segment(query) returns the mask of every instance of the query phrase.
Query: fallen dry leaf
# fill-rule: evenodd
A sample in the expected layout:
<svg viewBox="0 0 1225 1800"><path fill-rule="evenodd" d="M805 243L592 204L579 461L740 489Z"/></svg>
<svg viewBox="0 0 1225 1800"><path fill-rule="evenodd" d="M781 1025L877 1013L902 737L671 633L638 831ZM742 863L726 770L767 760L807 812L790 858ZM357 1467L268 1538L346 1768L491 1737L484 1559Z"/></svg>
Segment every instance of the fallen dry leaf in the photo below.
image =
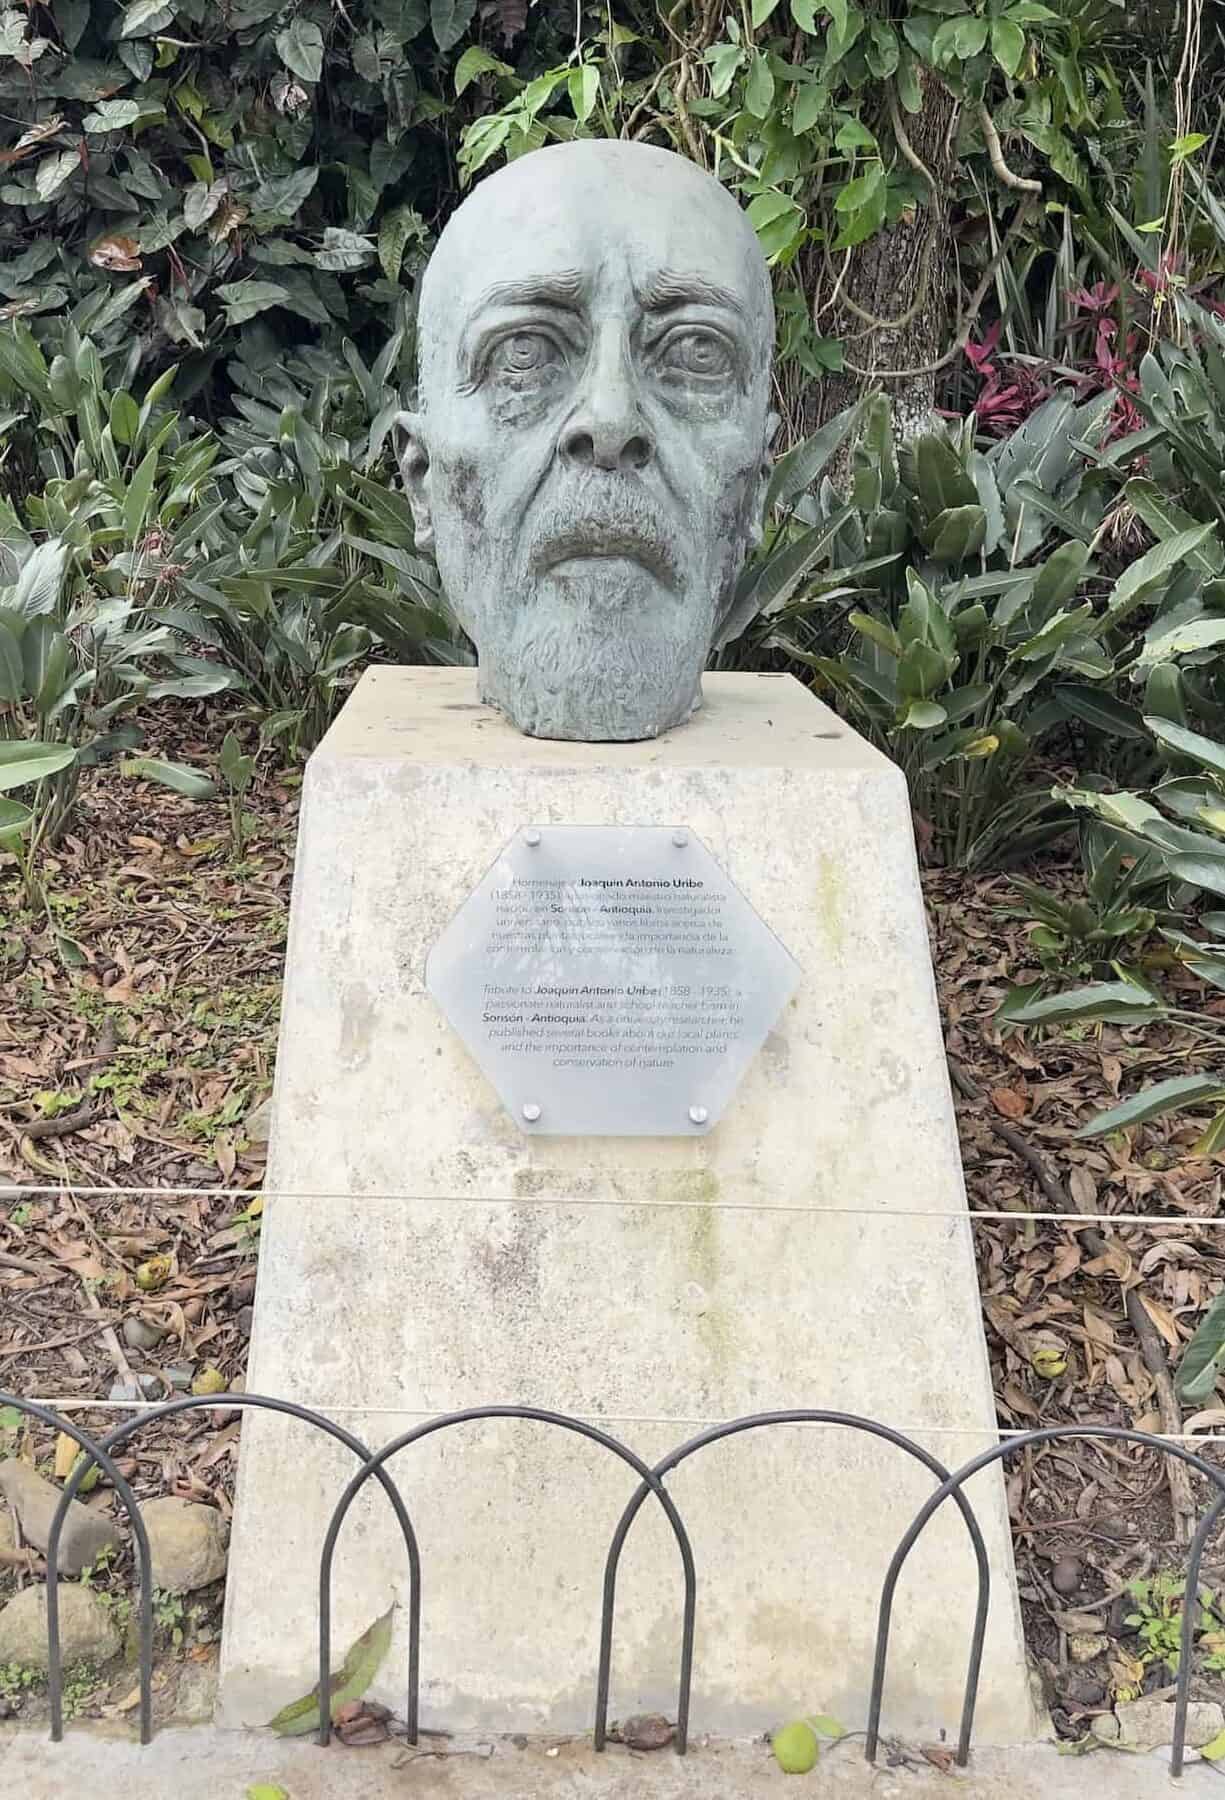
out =
<svg viewBox="0 0 1225 1800"><path fill-rule="evenodd" d="M1006 1087L995 1087L990 1092L990 1099L997 1112L1008 1119L1017 1122L1024 1118L1028 1110L1028 1101L1025 1096L1014 1089Z"/></svg>
<svg viewBox="0 0 1225 1800"><path fill-rule="evenodd" d="M923 1745L920 1750L924 1758L943 1773L951 1774L955 1766L955 1760L954 1753L946 1747L937 1745Z"/></svg>
<svg viewBox="0 0 1225 1800"><path fill-rule="evenodd" d="M137 240L129 236L112 233L95 240L88 250L88 259L95 267L116 272L130 272L140 270L142 263Z"/></svg>

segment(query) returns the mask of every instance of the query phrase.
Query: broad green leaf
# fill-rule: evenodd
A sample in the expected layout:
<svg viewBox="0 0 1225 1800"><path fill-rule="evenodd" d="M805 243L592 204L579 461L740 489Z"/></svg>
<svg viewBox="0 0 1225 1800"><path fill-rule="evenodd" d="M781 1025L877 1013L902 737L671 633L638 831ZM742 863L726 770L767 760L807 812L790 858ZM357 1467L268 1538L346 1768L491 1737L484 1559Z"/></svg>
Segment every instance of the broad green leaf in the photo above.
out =
<svg viewBox="0 0 1225 1800"><path fill-rule="evenodd" d="M793 203L786 210L758 232L759 244L768 262L773 262L796 246L804 227L807 218L801 208Z"/></svg>
<svg viewBox="0 0 1225 1800"><path fill-rule="evenodd" d="M136 401L130 393L122 390L112 396L109 419L112 436L118 444L129 446L133 443L138 432L140 416Z"/></svg>
<svg viewBox="0 0 1225 1800"><path fill-rule="evenodd" d="M323 233L322 247L314 257L315 265L322 270L348 272L362 267L376 255L376 247L367 236L343 228L327 227Z"/></svg>
<svg viewBox="0 0 1225 1800"><path fill-rule="evenodd" d="M333 1720L341 1707L351 1700L361 1699L374 1679L390 1647L394 1606L369 1627L352 1645L340 1670L331 1676L329 1700L330 1715ZM313 1689L300 1700L285 1706L270 1722L268 1728L283 1736L302 1736L318 1729L320 1722L318 1689Z"/></svg>
<svg viewBox="0 0 1225 1800"><path fill-rule="evenodd" d="M748 111L756 118L765 119L770 110L774 95L774 78L769 59L762 51L753 51L745 86L745 104Z"/></svg>
<svg viewBox="0 0 1225 1800"><path fill-rule="evenodd" d="M1124 490L1124 497L1156 537L1164 541L1175 538L1181 533L1196 530L1201 523L1174 502L1165 490L1147 478L1137 477L1128 481ZM1225 565L1225 550L1215 532L1192 551L1188 559L1192 566L1211 576L1219 574Z"/></svg>
<svg viewBox="0 0 1225 1800"><path fill-rule="evenodd" d="M752 23L755 29L766 22L778 4L779 0L752 0L751 13Z"/></svg>
<svg viewBox="0 0 1225 1800"><path fill-rule="evenodd" d="M900 60L900 44L896 33L892 26L878 19L872 19L870 23L868 40L864 48L864 55L871 73L877 80L886 81L896 73Z"/></svg>
<svg viewBox="0 0 1225 1800"><path fill-rule="evenodd" d="M16 634L6 623L0 623L0 702L15 704L22 699L24 692L23 662L20 643Z"/></svg>
<svg viewBox="0 0 1225 1800"><path fill-rule="evenodd" d="M899 728L904 729L933 730L947 722L947 714L943 706L929 700L913 700L909 704L904 715L899 722Z"/></svg>
<svg viewBox="0 0 1225 1800"><path fill-rule="evenodd" d="M151 780L193 799L200 800L212 797L216 792L215 782L182 765L150 757L123 759L118 766L123 775Z"/></svg>
<svg viewBox="0 0 1225 1800"><path fill-rule="evenodd" d="M430 0L430 25L436 43L440 51L447 52L460 40L469 27L476 10L476 0Z"/></svg>
<svg viewBox="0 0 1225 1800"><path fill-rule="evenodd" d="M1167 1008L1145 989L1128 981L1096 984L1018 1002L1015 1006L1009 1001L1000 1010L1000 1017L1013 1024L1028 1025L1065 1023L1080 1020L1136 1020L1161 1017Z"/></svg>
<svg viewBox="0 0 1225 1800"><path fill-rule="evenodd" d="M1107 603L1108 617L1112 623L1117 623L1153 592L1176 566L1214 534L1214 527L1210 524L1204 524L1178 533L1160 542L1127 568L1114 585Z"/></svg>
<svg viewBox="0 0 1225 1800"><path fill-rule="evenodd" d="M7 791L54 775L74 762L77 754L75 747L35 741L0 741L0 791Z"/></svg>
<svg viewBox="0 0 1225 1800"><path fill-rule="evenodd" d="M133 0L125 9L120 37L129 38L147 29L160 13L167 10L164 0Z"/></svg>
<svg viewBox="0 0 1225 1800"><path fill-rule="evenodd" d="M866 150L875 156L879 156L879 144L873 133L857 119L848 119L839 129L835 137L835 147L843 152L851 153L859 149Z"/></svg>
<svg viewBox="0 0 1225 1800"><path fill-rule="evenodd" d="M981 52L986 46L989 28L987 20L974 15L968 15L956 20L954 41L956 55L963 60L968 60Z"/></svg>
<svg viewBox="0 0 1225 1800"><path fill-rule="evenodd" d="M1162 1116L1204 1099L1225 1099L1225 1079L1219 1076L1190 1075L1175 1077L1151 1086L1095 1118L1077 1133L1078 1138L1096 1137Z"/></svg>
<svg viewBox="0 0 1225 1800"><path fill-rule="evenodd" d="M208 671L192 675L182 675L154 681L145 692L144 699L151 701L166 697L180 698L199 698L230 690L239 684L239 677L232 671L219 666Z"/></svg>
<svg viewBox="0 0 1225 1800"><path fill-rule="evenodd" d="M826 549L851 513L847 507L820 526L814 527L789 543L747 574L738 585L731 606L717 625L714 648L734 640L757 613L768 616L778 613L788 602L798 586Z"/></svg>
<svg viewBox="0 0 1225 1800"><path fill-rule="evenodd" d="M316 187L320 172L317 164L296 168L288 174L270 178L262 182L254 194L252 204L257 218L266 223L277 221L288 223L293 220ZM207 219L215 209L214 195L218 204L225 199L227 190L224 183L212 183L205 190L208 204L198 197L194 207ZM185 203L185 215L191 224L191 213Z"/></svg>
<svg viewBox="0 0 1225 1800"><path fill-rule="evenodd" d="M0 847L8 847L28 829L34 816L31 809L5 797L0 797Z"/></svg>
<svg viewBox="0 0 1225 1800"><path fill-rule="evenodd" d="M712 98L719 99L727 94L737 73L744 63L744 50L737 45L721 42L712 46L706 53L705 59L711 70L710 91Z"/></svg>
<svg viewBox="0 0 1225 1800"><path fill-rule="evenodd" d="M1025 36L1019 25L1006 17L997 17L991 25L991 48L996 61L1009 77L1015 77L1025 51Z"/></svg>
<svg viewBox="0 0 1225 1800"><path fill-rule="evenodd" d="M1131 739L1144 740L1147 735L1140 713L1117 699L1104 688L1068 684L1054 687L1053 697L1068 715L1110 735Z"/></svg>
<svg viewBox="0 0 1225 1800"><path fill-rule="evenodd" d="M568 78L569 70L565 64L544 72L528 83L519 100L519 106L523 114L532 119L550 101L557 90ZM519 129L524 129L521 123Z"/></svg>
<svg viewBox="0 0 1225 1800"><path fill-rule="evenodd" d="M510 67L479 45L472 45L464 51L455 69L454 82L456 97L461 96L469 85L482 75L488 73L509 76L513 73Z"/></svg>
<svg viewBox="0 0 1225 1800"><path fill-rule="evenodd" d="M1046 623L1040 631L1017 648L1012 654L1018 661L1038 660L1052 653L1065 643L1082 633L1092 614L1092 607L1087 604L1069 612L1059 611Z"/></svg>
<svg viewBox="0 0 1225 1800"><path fill-rule="evenodd" d="M1137 795L1124 792L1105 794L1089 789L1058 788L1055 792L1057 798L1076 808L1092 812L1114 827L1140 835L1150 826L1162 824L1162 816L1159 809Z"/></svg>
<svg viewBox="0 0 1225 1800"><path fill-rule="evenodd" d="M1225 641L1225 618L1218 615L1198 617L1162 632L1156 632L1145 641L1136 665L1138 671L1148 670L1181 655L1190 655L1213 647Z"/></svg>
<svg viewBox="0 0 1225 1800"><path fill-rule="evenodd" d="M255 757L242 754L241 745L236 733L230 730L223 741L218 759L218 766L228 785L242 793L249 784L255 765Z"/></svg>
<svg viewBox="0 0 1225 1800"><path fill-rule="evenodd" d="M767 512L794 499L816 481L856 424L862 403L857 403L830 420L810 437L788 451L775 462L767 491L765 506Z"/></svg>
<svg viewBox="0 0 1225 1800"><path fill-rule="evenodd" d="M275 42L277 51L284 65L301 80L315 85L321 78L324 49L322 34L319 25L298 15L294 17L287 26L276 34Z"/></svg>
<svg viewBox="0 0 1225 1800"><path fill-rule="evenodd" d="M1225 991L1225 956L1201 956L1185 952L1182 960L1194 976L1220 991ZM1196 1149L1196 1155L1214 1154L1220 1144L1214 1144L1212 1152L1202 1149ZM1217 1120L1210 1129L1216 1134Z"/></svg>
<svg viewBox="0 0 1225 1800"><path fill-rule="evenodd" d="M964 562L978 555L986 541L987 515L980 505L951 506L940 512L923 527L923 538L935 562L951 564Z"/></svg>
<svg viewBox="0 0 1225 1800"><path fill-rule="evenodd" d="M43 201L49 201L81 168L80 158L76 150L59 152L45 158L39 163L35 176L35 188L38 198Z"/></svg>
<svg viewBox="0 0 1225 1800"><path fill-rule="evenodd" d="M141 115L141 107L137 102L125 99L100 101L96 108L82 119L82 128L89 134L102 134L131 126Z"/></svg>
<svg viewBox="0 0 1225 1800"><path fill-rule="evenodd" d="M228 325L235 326L241 324L272 307L286 304L290 298L289 290L284 285L248 278L235 283L222 285L215 290L226 306Z"/></svg>
<svg viewBox="0 0 1225 1800"><path fill-rule="evenodd" d="M157 472L159 456L158 450L155 445L148 452L133 475L124 501L123 512L124 531L127 542L131 545L135 545L144 531Z"/></svg>
<svg viewBox="0 0 1225 1800"><path fill-rule="evenodd" d="M1225 776L1225 746L1206 736L1163 718L1145 716L1144 723L1159 743L1193 760L1217 774Z"/></svg>
<svg viewBox="0 0 1225 1800"><path fill-rule="evenodd" d="M777 219L797 209L792 197L776 188L771 188L753 198L747 209L747 216L755 231L760 233Z"/></svg>
<svg viewBox="0 0 1225 1800"><path fill-rule="evenodd" d="M197 349L203 348L203 334L206 324L205 314L202 309L188 304L178 293L167 296L160 296L156 304L159 323L172 342L188 344Z"/></svg>
<svg viewBox="0 0 1225 1800"><path fill-rule="evenodd" d="M1175 1375L1175 1393L1181 1404L1200 1405L1213 1394L1225 1350L1225 1293L1218 1295L1211 1301L1184 1352Z"/></svg>
<svg viewBox="0 0 1225 1800"><path fill-rule="evenodd" d="M1178 879L1218 895L1225 895L1225 844L1221 856L1199 855L1190 852L1169 854L1166 860L1170 872Z"/></svg>
<svg viewBox="0 0 1225 1800"><path fill-rule="evenodd" d="M1062 606L1076 591L1085 576L1089 554L1088 546L1078 541L1074 540L1060 545L1039 569L1034 579L1033 603L1041 617L1045 617L1052 607Z"/></svg>
<svg viewBox="0 0 1225 1800"><path fill-rule="evenodd" d="M888 624L860 611L854 611L849 614L848 623L893 658L900 659L904 652L904 647L896 632Z"/></svg>
<svg viewBox="0 0 1225 1800"><path fill-rule="evenodd" d="M58 606L70 552L69 546L59 538L52 538L35 547L24 563L12 592L4 596L4 604L15 612L28 618L53 613Z"/></svg>
<svg viewBox="0 0 1225 1800"><path fill-rule="evenodd" d="M390 281L398 281L406 247L413 238L423 236L424 222L414 208L405 204L385 214L380 225L378 248L379 261L385 277Z"/></svg>
<svg viewBox="0 0 1225 1800"><path fill-rule="evenodd" d="M845 184L839 192L834 201L835 212L850 214L859 212L868 207L883 189L885 180L884 165L879 159L873 159L865 172Z"/></svg>
<svg viewBox="0 0 1225 1800"><path fill-rule="evenodd" d="M600 76L598 68L590 63L585 63L573 71L568 78L568 91L575 117L581 122L586 122L595 107L600 92Z"/></svg>
<svg viewBox="0 0 1225 1800"><path fill-rule="evenodd" d="M816 10L817 0L790 0L791 13L795 22L806 34L815 35L817 31Z"/></svg>

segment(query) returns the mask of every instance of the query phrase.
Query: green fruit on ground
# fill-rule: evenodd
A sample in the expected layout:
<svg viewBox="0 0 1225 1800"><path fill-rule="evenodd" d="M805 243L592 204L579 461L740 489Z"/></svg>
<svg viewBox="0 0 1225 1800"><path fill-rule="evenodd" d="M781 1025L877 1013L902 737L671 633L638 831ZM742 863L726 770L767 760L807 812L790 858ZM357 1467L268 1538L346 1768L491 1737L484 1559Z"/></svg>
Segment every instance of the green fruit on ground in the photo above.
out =
<svg viewBox="0 0 1225 1800"><path fill-rule="evenodd" d="M792 1721L773 1735L772 1750L781 1769L788 1774L801 1774L809 1772L818 1761L819 1747L817 1738L811 1727L805 1721Z"/></svg>

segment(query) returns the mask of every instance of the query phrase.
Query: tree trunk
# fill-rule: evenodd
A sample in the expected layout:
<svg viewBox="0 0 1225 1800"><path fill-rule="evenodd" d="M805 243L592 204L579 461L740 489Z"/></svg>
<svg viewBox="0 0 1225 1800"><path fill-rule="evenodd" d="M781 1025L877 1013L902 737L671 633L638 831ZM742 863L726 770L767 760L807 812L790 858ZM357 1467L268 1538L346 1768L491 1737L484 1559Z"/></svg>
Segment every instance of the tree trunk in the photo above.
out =
<svg viewBox="0 0 1225 1800"><path fill-rule="evenodd" d="M845 369L806 386L801 412L804 436L868 392L881 387L893 400L895 432L903 439L929 427L935 404L937 375L926 368L944 355L949 343L950 237L947 204L953 159L951 146L954 100L943 83L925 71L922 110L914 117L896 113L895 128L899 162L915 168L916 158L930 174L922 200L901 219L849 253L827 260L813 256L808 285L818 331L843 340ZM925 372L896 376L887 371L914 369Z"/></svg>

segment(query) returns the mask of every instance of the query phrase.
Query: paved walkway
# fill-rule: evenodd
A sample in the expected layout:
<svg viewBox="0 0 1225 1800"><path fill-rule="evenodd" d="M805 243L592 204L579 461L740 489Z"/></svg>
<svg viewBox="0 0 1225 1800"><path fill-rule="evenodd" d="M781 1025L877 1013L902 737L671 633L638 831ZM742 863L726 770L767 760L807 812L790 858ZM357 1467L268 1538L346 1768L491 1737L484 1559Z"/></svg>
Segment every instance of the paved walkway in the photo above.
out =
<svg viewBox="0 0 1225 1800"><path fill-rule="evenodd" d="M584 1744L565 1744L550 1757L543 1748L520 1749L499 1743L492 1754L456 1754L458 1743L445 1758L421 1757L395 1744L357 1751L197 1727L165 1729L143 1750L129 1737L74 1724L59 1747L30 1731L0 1725L0 1800L245 1800L251 1783L278 1784L292 1800L757 1800L761 1796L848 1800L1104 1800L1225 1799L1224 1778L1208 1765L1190 1765L1181 1783L1170 1781L1164 1757L1100 1752L1088 1757L1060 1757L1051 1745L976 1753L970 1771L949 1776L928 1768L867 1768L854 1742L828 1753L809 1777L784 1777L762 1746L698 1746L684 1760L667 1751L637 1756L616 1748L598 1757Z"/></svg>

